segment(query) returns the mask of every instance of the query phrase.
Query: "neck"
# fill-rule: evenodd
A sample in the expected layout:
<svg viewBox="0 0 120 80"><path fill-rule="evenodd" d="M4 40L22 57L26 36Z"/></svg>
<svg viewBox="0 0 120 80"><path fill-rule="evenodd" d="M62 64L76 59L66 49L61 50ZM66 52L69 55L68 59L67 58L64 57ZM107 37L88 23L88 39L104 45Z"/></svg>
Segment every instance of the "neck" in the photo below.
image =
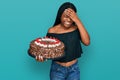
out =
<svg viewBox="0 0 120 80"><path fill-rule="evenodd" d="M66 27L62 24L60 24L60 27L65 30L67 30L73 27L73 25L72 25L68 27Z"/></svg>

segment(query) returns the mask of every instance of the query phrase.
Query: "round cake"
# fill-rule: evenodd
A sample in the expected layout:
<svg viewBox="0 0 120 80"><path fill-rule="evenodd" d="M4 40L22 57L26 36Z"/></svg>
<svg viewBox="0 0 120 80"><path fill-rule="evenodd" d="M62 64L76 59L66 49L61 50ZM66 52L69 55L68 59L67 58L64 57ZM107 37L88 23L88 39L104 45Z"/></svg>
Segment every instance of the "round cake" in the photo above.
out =
<svg viewBox="0 0 120 80"><path fill-rule="evenodd" d="M38 38L32 41L31 40L29 51L30 54L34 56L42 56L44 58L50 59L54 58L58 58L64 55L64 50L65 46L64 48L64 43L59 40L55 38L49 37L45 37L41 38Z"/></svg>

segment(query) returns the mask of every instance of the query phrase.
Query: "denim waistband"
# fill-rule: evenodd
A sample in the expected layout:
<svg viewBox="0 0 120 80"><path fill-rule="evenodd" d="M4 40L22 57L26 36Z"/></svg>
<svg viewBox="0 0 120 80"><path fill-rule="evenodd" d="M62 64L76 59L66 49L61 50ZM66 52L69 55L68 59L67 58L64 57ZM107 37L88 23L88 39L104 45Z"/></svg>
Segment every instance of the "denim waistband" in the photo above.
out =
<svg viewBox="0 0 120 80"><path fill-rule="evenodd" d="M52 64L56 65L56 66L69 68L74 66L78 64L78 59L75 63L70 66L66 66L68 67L64 66L63 66L59 64L55 62L57 61L52 61Z"/></svg>

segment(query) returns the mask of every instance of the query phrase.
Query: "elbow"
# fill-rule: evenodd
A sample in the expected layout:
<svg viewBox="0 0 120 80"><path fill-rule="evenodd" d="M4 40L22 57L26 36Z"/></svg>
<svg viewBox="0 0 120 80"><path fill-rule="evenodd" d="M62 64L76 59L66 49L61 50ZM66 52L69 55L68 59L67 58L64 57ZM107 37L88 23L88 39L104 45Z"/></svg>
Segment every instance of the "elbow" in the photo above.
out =
<svg viewBox="0 0 120 80"><path fill-rule="evenodd" d="M86 46L90 45L90 39L89 34L88 36L81 38L82 43Z"/></svg>
<svg viewBox="0 0 120 80"><path fill-rule="evenodd" d="M86 40L88 41L84 41L83 43L85 46L89 46L90 44L90 40Z"/></svg>
<svg viewBox="0 0 120 80"><path fill-rule="evenodd" d="M90 45L90 41L89 41L85 43L84 42L85 46L89 46Z"/></svg>

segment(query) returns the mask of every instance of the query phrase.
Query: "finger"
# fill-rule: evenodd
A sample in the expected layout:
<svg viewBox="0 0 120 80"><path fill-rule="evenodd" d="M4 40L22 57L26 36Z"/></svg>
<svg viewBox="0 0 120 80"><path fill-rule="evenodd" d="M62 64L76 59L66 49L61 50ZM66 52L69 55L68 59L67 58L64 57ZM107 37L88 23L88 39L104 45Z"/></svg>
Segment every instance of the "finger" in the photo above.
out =
<svg viewBox="0 0 120 80"><path fill-rule="evenodd" d="M65 13L68 17L71 13L69 12L71 11L66 10Z"/></svg>
<svg viewBox="0 0 120 80"><path fill-rule="evenodd" d="M64 11L68 14L70 14L72 12L68 9L67 9Z"/></svg>
<svg viewBox="0 0 120 80"><path fill-rule="evenodd" d="M73 16L74 15L72 11L68 10L67 12L66 10L66 15L71 16Z"/></svg>
<svg viewBox="0 0 120 80"><path fill-rule="evenodd" d="M41 62L45 61L43 60L43 56L40 56L40 57Z"/></svg>
<svg viewBox="0 0 120 80"><path fill-rule="evenodd" d="M69 8L67 9L71 12L75 12L73 9Z"/></svg>
<svg viewBox="0 0 120 80"><path fill-rule="evenodd" d="M38 61L39 61L39 57L37 56L34 58Z"/></svg>
<svg viewBox="0 0 120 80"><path fill-rule="evenodd" d="M41 56L39 54L38 59L40 61L42 61Z"/></svg>
<svg viewBox="0 0 120 80"><path fill-rule="evenodd" d="M37 56L34 58L38 61L42 62L42 58L39 56Z"/></svg>
<svg viewBox="0 0 120 80"><path fill-rule="evenodd" d="M38 56L40 57L40 61L43 62L44 61L44 57L42 56Z"/></svg>
<svg viewBox="0 0 120 80"><path fill-rule="evenodd" d="M71 19L74 15L73 12L69 9L65 9L65 12L66 16L70 17Z"/></svg>

